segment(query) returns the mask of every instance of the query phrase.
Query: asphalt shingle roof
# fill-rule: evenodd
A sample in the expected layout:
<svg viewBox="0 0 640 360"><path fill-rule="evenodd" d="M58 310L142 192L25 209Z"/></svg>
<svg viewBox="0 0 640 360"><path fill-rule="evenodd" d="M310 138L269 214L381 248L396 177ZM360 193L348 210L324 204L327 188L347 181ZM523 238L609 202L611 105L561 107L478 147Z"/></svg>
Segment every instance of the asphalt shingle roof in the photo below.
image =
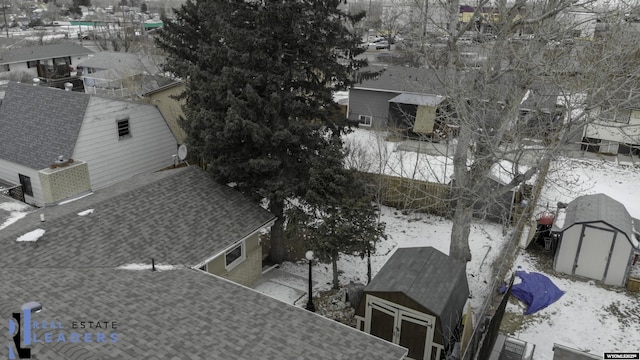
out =
<svg viewBox="0 0 640 360"><path fill-rule="evenodd" d="M469 293L465 264L448 256L432 247L416 247L412 248L398 248L363 291L368 292L395 292L404 294L439 317L446 332L450 331L448 327L449 319L458 319L461 312L467 300Z"/></svg>
<svg viewBox="0 0 640 360"><path fill-rule="evenodd" d="M432 94L443 95L446 93L442 78L436 70L427 68L389 67L384 69L381 75L373 79L366 80L359 84L353 86L357 89L365 89L398 92L412 92L424 94ZM383 68L372 67L367 70L375 71L379 71Z"/></svg>
<svg viewBox="0 0 640 360"><path fill-rule="evenodd" d="M3 53L0 57L0 64L7 64L30 61L34 60L49 59L61 57L85 55L92 54L93 51L73 42L64 42L66 43L61 43L27 47L13 48Z"/></svg>
<svg viewBox="0 0 640 360"><path fill-rule="evenodd" d="M562 229L563 231L576 224L581 223L604 222L624 233L635 248L638 246L638 242L635 238L633 227L634 220L629 213L623 204L604 194L581 195L568 204Z"/></svg>
<svg viewBox="0 0 640 360"><path fill-rule="evenodd" d="M114 267L134 263L151 263L151 259L161 264L194 266L223 251L228 247L271 222L275 217L232 188L216 183L208 174L196 167L186 167L137 176L129 180L95 192L94 194L66 204L40 209L4 229L0 234L0 253L10 257L12 267ZM17 242L17 238L36 229L45 229L44 235L35 242ZM93 213L83 216L76 215L82 211L92 209ZM44 214L46 221L40 222L40 214Z"/></svg>
<svg viewBox="0 0 640 360"><path fill-rule="evenodd" d="M42 360L156 359L297 360L400 360L406 353L406 349L302 309L281 302L250 289L196 270L182 269L168 271L97 269L72 269L44 268L15 270L0 268L0 277L5 285L0 293L0 333L9 334L8 320L13 312L19 312L21 305L30 301L39 301L44 309L33 315L32 321L59 321L63 329L33 329L40 342L32 345L32 355ZM72 329L73 321L116 322L116 329ZM116 333L117 343L96 342L98 332L104 333L109 342L111 333ZM71 332L83 334L82 342L70 343ZM46 332L52 333L52 343L43 342ZM88 335L93 342L85 342L83 337ZM0 354L6 354L7 346L3 346ZM61 333L66 341L57 342Z"/></svg>
<svg viewBox="0 0 640 360"><path fill-rule="evenodd" d="M156 74L162 72L162 65L165 60L164 57L159 56L143 55L131 53L114 52L108 51L102 51L75 65L81 67L107 70L111 70L112 75L105 77L101 74L101 71L87 75L87 77L105 79L120 79L124 77L139 74Z"/></svg>
<svg viewBox="0 0 640 360"><path fill-rule="evenodd" d="M90 98L87 94L40 86L36 86L18 83L10 83L0 106L0 158L34 169L42 169L47 167L55 161L60 154L68 158L72 155Z"/></svg>

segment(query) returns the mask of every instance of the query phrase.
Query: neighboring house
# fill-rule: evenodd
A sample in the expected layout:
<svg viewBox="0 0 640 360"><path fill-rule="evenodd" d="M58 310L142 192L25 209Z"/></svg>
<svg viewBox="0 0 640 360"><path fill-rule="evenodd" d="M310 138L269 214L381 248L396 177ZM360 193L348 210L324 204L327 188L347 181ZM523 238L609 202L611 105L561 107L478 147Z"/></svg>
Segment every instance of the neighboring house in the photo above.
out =
<svg viewBox="0 0 640 360"><path fill-rule="evenodd" d="M379 77L366 81L351 88L349 92L348 119L358 123L358 127L373 128L382 128L391 127L404 130L411 129L415 132L427 134L433 133L439 106L443 103L444 86L438 78L435 70L431 69L399 67L388 67Z"/></svg>
<svg viewBox="0 0 640 360"><path fill-rule="evenodd" d="M638 101L638 94L629 93L623 98L613 100L606 105L600 107L594 111L592 115L596 120L586 125L583 133L582 146L582 150L593 152L609 154L640 155L640 101Z"/></svg>
<svg viewBox="0 0 640 360"><path fill-rule="evenodd" d="M162 68L165 58L161 56L106 51L95 54L77 65L78 71L81 75L86 93L119 98L137 98L148 92L162 87L175 81L165 76Z"/></svg>
<svg viewBox="0 0 640 360"><path fill-rule="evenodd" d="M30 315L33 322L61 325L62 329L29 328L31 334L38 342L20 345L30 349L33 359L52 360L118 359L123 360L157 359L312 360L401 360L405 358L406 349L361 332L330 319L280 301L253 290L196 270L178 269L169 271L123 270L104 267L101 261L109 258L97 258L93 268L46 267L18 268L0 267L0 318L0 331L3 335L3 345L0 349L0 357L8 358L8 351L16 347L9 334L12 314L19 313L23 304L36 301L42 305L42 311ZM26 326L18 330L23 334Z"/></svg>
<svg viewBox="0 0 640 360"><path fill-rule="evenodd" d="M76 79L76 72L74 68L79 63L87 59L94 52L73 42L62 43L16 48L4 49L0 54L0 76L3 76L23 73L32 78L38 78L42 81L52 86L60 87L63 83Z"/></svg>
<svg viewBox="0 0 640 360"><path fill-rule="evenodd" d="M61 176L54 167L59 160L65 166L67 159L74 159L73 171L89 171L81 185L85 191L99 189L129 178L134 175L158 170L174 165L173 155L177 153L177 143L167 124L156 106L134 102L109 99L81 93L40 86L35 86L10 82L0 109L0 179L21 185L27 202L39 206L49 205L63 200L71 189L55 194L47 187L59 182L47 178ZM86 170L79 168L86 165Z"/></svg>
<svg viewBox="0 0 640 360"><path fill-rule="evenodd" d="M181 94L185 91L185 84L181 81L176 81L143 94L143 97L148 100L149 103L156 105L163 115L167 123L171 129L179 144L185 143L186 135L179 123L179 118L184 115L182 108L184 101L182 100L176 100L175 97Z"/></svg>
<svg viewBox="0 0 640 360"><path fill-rule="evenodd" d="M553 270L567 274L580 276L601 281L608 285L625 286L627 281L634 257L638 250L638 241L635 230L640 226L640 222L630 216L624 205L604 194L580 196L569 203L566 209L560 209L552 229L555 253L553 264Z"/></svg>
<svg viewBox="0 0 640 360"><path fill-rule="evenodd" d="M357 328L365 332L408 348L408 358L418 360L441 359L448 350L452 350L454 343L460 341L462 316L465 304L469 296L469 290L466 275L465 264L448 256L432 247L418 247L414 248L398 248L365 288L356 312Z"/></svg>
<svg viewBox="0 0 640 360"><path fill-rule="evenodd" d="M427 137L436 141L451 136L456 136L458 127L455 120L448 117L455 112L446 96L447 92L442 80L444 76L441 70L425 68L388 67L377 78L366 80L349 90L348 119L363 128L389 128L411 137ZM556 105L558 91L536 84L524 96L520 103L521 107L518 121L513 122L512 126L519 131L537 130L531 134L525 132L524 136L547 138L559 129L564 115L564 110ZM497 96L508 97L506 93ZM509 91L505 85L503 92Z"/></svg>
<svg viewBox="0 0 640 360"><path fill-rule="evenodd" d="M194 166L139 175L71 202L40 209L2 231L1 253L13 254L12 267L46 266L77 267L109 266L113 268L133 263L158 263L199 268L246 285L251 285L259 278L262 268L262 255L259 234L270 227L275 217L230 187L217 184L208 174ZM44 236L36 242L37 248L25 247L15 241L18 236L36 229L46 230ZM79 212L90 210L90 214L79 216ZM45 221L41 222L39 216L44 215Z"/></svg>

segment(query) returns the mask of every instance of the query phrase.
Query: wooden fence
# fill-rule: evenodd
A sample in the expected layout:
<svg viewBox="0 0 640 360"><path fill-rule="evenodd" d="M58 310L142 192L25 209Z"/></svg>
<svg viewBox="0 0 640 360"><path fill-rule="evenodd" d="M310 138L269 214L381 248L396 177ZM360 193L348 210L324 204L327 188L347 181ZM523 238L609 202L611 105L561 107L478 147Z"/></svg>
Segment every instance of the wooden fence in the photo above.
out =
<svg viewBox="0 0 640 360"><path fill-rule="evenodd" d="M435 183L410 179L379 174L361 173L369 185L370 191L378 198L381 204L403 210L406 209L415 210L441 216L448 216L451 210L450 203L450 186L446 184Z"/></svg>

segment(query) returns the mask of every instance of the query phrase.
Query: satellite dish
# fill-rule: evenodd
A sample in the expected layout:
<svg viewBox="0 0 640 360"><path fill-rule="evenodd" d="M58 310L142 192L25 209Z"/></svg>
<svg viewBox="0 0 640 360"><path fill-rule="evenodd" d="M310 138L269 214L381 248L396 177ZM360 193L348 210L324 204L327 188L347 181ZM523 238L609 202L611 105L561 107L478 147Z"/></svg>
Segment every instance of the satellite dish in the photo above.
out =
<svg viewBox="0 0 640 360"><path fill-rule="evenodd" d="M178 149L178 155L179 159L183 161L186 159L187 155L187 148L185 144L181 144Z"/></svg>

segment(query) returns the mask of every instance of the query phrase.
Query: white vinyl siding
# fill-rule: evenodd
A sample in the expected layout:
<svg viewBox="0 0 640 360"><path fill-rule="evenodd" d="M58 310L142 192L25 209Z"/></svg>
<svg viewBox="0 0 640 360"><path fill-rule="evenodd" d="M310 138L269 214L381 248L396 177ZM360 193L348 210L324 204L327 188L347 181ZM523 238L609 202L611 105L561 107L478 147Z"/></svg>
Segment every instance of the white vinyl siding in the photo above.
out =
<svg viewBox="0 0 640 360"><path fill-rule="evenodd" d="M28 203L39 206L44 206L44 199L38 173L37 170L31 169L27 167L0 159L0 178L17 185L20 185L19 174L27 176L30 178L33 194L32 196L25 195L25 201Z"/></svg>
<svg viewBox="0 0 640 360"><path fill-rule="evenodd" d="M173 156L177 151L177 143L167 124L158 109L152 105L101 98L93 96L89 103L84 122L80 131L73 158L87 162L93 191L142 173L157 171L163 168L173 165ZM121 142L117 129L116 120L129 118L129 129L132 136Z"/></svg>

